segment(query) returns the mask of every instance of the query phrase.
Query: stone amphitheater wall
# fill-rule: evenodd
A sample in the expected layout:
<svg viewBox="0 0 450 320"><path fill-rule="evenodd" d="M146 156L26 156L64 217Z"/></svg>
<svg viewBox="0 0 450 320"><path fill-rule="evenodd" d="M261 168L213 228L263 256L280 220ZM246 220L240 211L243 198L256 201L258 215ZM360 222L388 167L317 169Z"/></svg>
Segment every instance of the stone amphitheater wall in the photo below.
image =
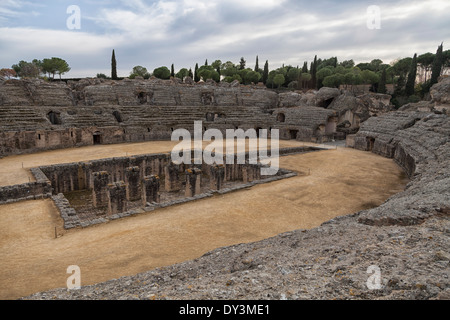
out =
<svg viewBox="0 0 450 320"><path fill-rule="evenodd" d="M173 131L179 128L191 130L195 121L201 120L205 131L212 128L221 130L224 135L226 129L279 129L281 139L295 139L303 141L324 142L334 139L345 139L346 133L339 131L337 122L353 117L353 113L368 115L369 111L356 110L354 106L359 100L364 108L388 110L386 106L379 107L379 97L368 96L364 99L352 100L352 110L347 110L344 105L348 99L340 99L340 91L336 89L324 88L316 92L301 93L278 93L259 85L243 86L236 83L223 83L217 84L213 82L193 84L189 81L182 83L173 80L136 80L108 81L97 79L84 79L77 82L48 83L41 80L11 80L0 82L0 156L98 144L109 144L155 140L170 140ZM324 101L329 101L324 105L331 105L327 110L323 107ZM376 101L375 107L368 102Z"/></svg>

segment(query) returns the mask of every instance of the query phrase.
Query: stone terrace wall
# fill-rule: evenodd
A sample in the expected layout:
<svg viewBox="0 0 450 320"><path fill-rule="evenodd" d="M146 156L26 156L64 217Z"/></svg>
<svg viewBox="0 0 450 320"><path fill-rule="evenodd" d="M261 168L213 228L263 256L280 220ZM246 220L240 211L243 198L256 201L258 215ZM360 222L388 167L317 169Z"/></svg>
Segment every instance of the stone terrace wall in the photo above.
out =
<svg viewBox="0 0 450 320"><path fill-rule="evenodd" d="M139 274L84 287L79 290L59 289L33 295L29 299L113 299L247 299L251 300L272 299L390 299L411 300L434 299L449 299L450 285L448 277L450 222L450 120L447 115L394 112L375 118L369 119L355 137L357 149L368 150L366 138L375 139L371 145L373 151L395 159L410 171L411 180L404 191L391 197L379 207L332 219L316 228L308 230L296 230L254 243L239 244L214 250L198 258L171 266L158 268ZM368 270L372 265L380 268L380 289L368 290L367 281L372 274ZM407 163L405 156L411 157L414 167Z"/></svg>
<svg viewBox="0 0 450 320"><path fill-rule="evenodd" d="M431 114L416 112L404 112L398 111L379 117L371 118L363 124L362 128L354 138L354 147L361 150L370 151L395 160L400 165L404 168L407 174L411 176L421 171L420 166L429 162L429 158L440 157L440 155L432 151L436 143L441 144L445 143L448 139L449 135L444 134L449 130L448 125L448 117L444 115Z"/></svg>
<svg viewBox="0 0 450 320"><path fill-rule="evenodd" d="M346 100L340 101L341 93L338 89L323 88L317 92L313 91L304 94L296 93L277 93L262 86L242 86L237 83L220 83L210 82L193 84L190 80L183 83L173 80L161 80L153 78L148 80L129 80L115 81L96 79L84 79L77 82L61 83L50 83L40 80L11 80L0 82L0 156L44 150L100 144L107 144L156 140L169 140L173 131L179 128L192 130L194 121L203 120L204 131L210 128L220 129L224 133L226 129L281 129L281 139L296 139L305 141L322 142L337 138L345 138L345 132L335 135L339 122L348 119L353 119L353 112L360 112L370 104L359 98L355 102L363 105L360 109L346 106ZM352 129L359 128L359 122L365 119L356 121L352 121ZM278 116L282 112L285 119L281 122Z"/></svg>

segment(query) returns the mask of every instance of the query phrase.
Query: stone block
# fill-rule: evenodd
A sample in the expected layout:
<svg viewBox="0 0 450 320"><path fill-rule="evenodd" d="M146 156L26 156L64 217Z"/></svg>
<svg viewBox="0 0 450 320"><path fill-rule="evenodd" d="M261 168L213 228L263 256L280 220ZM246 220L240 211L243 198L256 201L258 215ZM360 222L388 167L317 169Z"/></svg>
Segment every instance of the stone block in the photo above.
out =
<svg viewBox="0 0 450 320"><path fill-rule="evenodd" d="M108 206L108 185L110 182L110 176L108 172L104 171L99 171L101 172L96 172L92 173L93 186L92 193L93 201L93 205L95 208L99 208Z"/></svg>
<svg viewBox="0 0 450 320"><path fill-rule="evenodd" d="M127 185L127 200L130 201L136 201L141 199L141 188L140 169L137 165L133 167L129 167L125 169L125 182Z"/></svg>
<svg viewBox="0 0 450 320"><path fill-rule="evenodd" d="M165 167L165 191L170 192L175 192L180 190L181 188L181 184L179 176L179 169L180 171L179 165L177 165L172 162L171 162L166 166Z"/></svg>
<svg viewBox="0 0 450 320"><path fill-rule="evenodd" d="M142 197L141 197L143 205L146 206L148 202L149 203L155 202L158 203L160 202L160 197L159 193L160 185L160 180L159 176L155 175L150 175L152 176L147 176L142 179Z"/></svg>
<svg viewBox="0 0 450 320"><path fill-rule="evenodd" d="M127 185L123 181L119 181L108 185L108 215L112 215L125 212L127 211Z"/></svg>
<svg viewBox="0 0 450 320"><path fill-rule="evenodd" d="M192 197L196 195L197 194L201 193L201 178L202 172L200 169L193 167L195 168L187 169L186 172L186 183L185 196L188 197Z"/></svg>

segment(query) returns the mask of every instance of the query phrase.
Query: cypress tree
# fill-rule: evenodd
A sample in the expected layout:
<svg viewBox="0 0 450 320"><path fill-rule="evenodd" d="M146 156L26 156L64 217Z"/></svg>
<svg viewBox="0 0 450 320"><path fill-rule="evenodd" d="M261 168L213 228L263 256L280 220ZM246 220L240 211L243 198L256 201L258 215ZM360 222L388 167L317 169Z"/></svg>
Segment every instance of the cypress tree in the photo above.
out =
<svg viewBox="0 0 450 320"><path fill-rule="evenodd" d="M174 66L174 64L172 64L171 67L171 77L175 77Z"/></svg>
<svg viewBox="0 0 450 320"><path fill-rule="evenodd" d="M245 68L246 62L242 56L241 58L239 68L239 70L244 70Z"/></svg>
<svg viewBox="0 0 450 320"><path fill-rule="evenodd" d="M308 68L306 60L303 65L302 70L301 72L304 73L308 73Z"/></svg>
<svg viewBox="0 0 450 320"><path fill-rule="evenodd" d="M198 74L198 62L195 66L194 73L194 80L195 82L199 82L200 80L200 78Z"/></svg>
<svg viewBox="0 0 450 320"><path fill-rule="evenodd" d="M116 80L118 79L117 72L117 65L115 55L115 51L114 48L112 53L111 68L111 76L112 80Z"/></svg>
<svg viewBox="0 0 450 320"><path fill-rule="evenodd" d="M405 80L403 75L401 74L397 80L394 91L394 95L399 96L404 95L404 90L403 88L405 84Z"/></svg>
<svg viewBox="0 0 450 320"><path fill-rule="evenodd" d="M383 94L387 93L386 92L386 69L383 69L382 74L380 78L380 82L379 83L377 92Z"/></svg>
<svg viewBox="0 0 450 320"><path fill-rule="evenodd" d="M317 87L317 76L316 78L317 70L317 55L316 55L312 64L311 69L311 85L312 89L316 89Z"/></svg>
<svg viewBox="0 0 450 320"><path fill-rule="evenodd" d="M266 60L263 73L262 77L262 81L265 85L266 83L268 78L269 72L269 67L268 60Z"/></svg>
<svg viewBox="0 0 450 320"><path fill-rule="evenodd" d="M415 81L417 73L417 54L415 54L411 63L411 65L410 70L408 75L407 80L405 87L405 94L408 96L410 96L414 94Z"/></svg>
<svg viewBox="0 0 450 320"><path fill-rule="evenodd" d="M438 79L441 73L443 62L443 44L441 43L442 44L438 47L432 66L432 73L429 86L431 89L431 86L438 82Z"/></svg>
<svg viewBox="0 0 450 320"><path fill-rule="evenodd" d="M193 79L193 73L191 67L189 70L188 76Z"/></svg>
<svg viewBox="0 0 450 320"><path fill-rule="evenodd" d="M219 79L220 79L221 73L220 65L218 65L216 69L216 70L219 75Z"/></svg>
<svg viewBox="0 0 450 320"><path fill-rule="evenodd" d="M259 72L259 59L257 55L256 58L256 62L254 71L257 72Z"/></svg>

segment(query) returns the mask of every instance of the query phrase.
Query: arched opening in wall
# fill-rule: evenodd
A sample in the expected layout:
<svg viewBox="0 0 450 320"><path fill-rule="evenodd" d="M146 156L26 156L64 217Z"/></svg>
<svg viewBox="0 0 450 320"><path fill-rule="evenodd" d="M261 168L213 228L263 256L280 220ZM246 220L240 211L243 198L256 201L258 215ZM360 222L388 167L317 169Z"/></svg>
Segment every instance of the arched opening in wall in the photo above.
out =
<svg viewBox="0 0 450 320"><path fill-rule="evenodd" d="M277 116L277 122L285 122L285 114L283 113L278 113Z"/></svg>
<svg viewBox="0 0 450 320"><path fill-rule="evenodd" d="M213 93L207 92L205 92L201 94L201 100L203 105L211 105L213 101Z"/></svg>
<svg viewBox="0 0 450 320"><path fill-rule="evenodd" d="M215 117L215 114L210 112L206 113L206 121L210 122L214 121Z"/></svg>
<svg viewBox="0 0 450 320"><path fill-rule="evenodd" d="M38 140L41 140L41 134L38 134Z"/></svg>
<svg viewBox="0 0 450 320"><path fill-rule="evenodd" d="M50 122L54 125L61 125L61 121L60 114L52 111L50 111L47 115Z"/></svg>
<svg viewBox="0 0 450 320"><path fill-rule="evenodd" d="M113 113L112 113L118 123L119 123L123 122L120 112L116 110L117 111L113 111Z"/></svg>
<svg viewBox="0 0 450 320"><path fill-rule="evenodd" d="M147 128L147 132L150 133L151 132L151 128Z"/></svg>
<svg viewBox="0 0 450 320"><path fill-rule="evenodd" d="M297 138L297 137L299 130L295 130L291 129L290 131L289 129L289 135L291 140L296 140Z"/></svg>
<svg viewBox="0 0 450 320"><path fill-rule="evenodd" d="M376 139L372 137L368 137L366 138L367 144L367 151L372 151L374 146L375 140Z"/></svg>
<svg viewBox="0 0 450 320"><path fill-rule="evenodd" d="M102 136L101 132L100 132L96 131L98 132L93 133L93 144L96 145L102 144Z"/></svg>
<svg viewBox="0 0 450 320"><path fill-rule="evenodd" d="M330 98L330 99L325 100L320 103L319 106L320 107L325 108L323 109L327 109L331 104L334 100L334 98Z"/></svg>
<svg viewBox="0 0 450 320"><path fill-rule="evenodd" d="M137 96L138 100L138 101L140 104L144 104L147 103L147 94L145 92L141 91L142 92L139 92Z"/></svg>

